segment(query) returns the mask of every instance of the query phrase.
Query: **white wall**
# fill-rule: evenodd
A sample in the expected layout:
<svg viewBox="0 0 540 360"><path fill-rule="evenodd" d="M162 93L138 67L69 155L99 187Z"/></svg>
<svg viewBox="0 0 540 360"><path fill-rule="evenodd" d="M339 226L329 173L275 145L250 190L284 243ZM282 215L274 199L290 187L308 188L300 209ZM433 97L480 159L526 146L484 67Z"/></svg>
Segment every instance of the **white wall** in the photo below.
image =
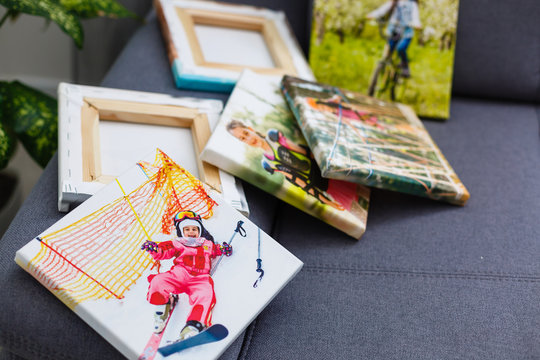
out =
<svg viewBox="0 0 540 360"><path fill-rule="evenodd" d="M56 90L59 82L67 82L98 85L120 51L133 33L143 22L131 19L95 19L83 21L84 35L84 51L77 50L71 37L66 34L53 22L47 24L44 18L22 14L15 22L7 21L0 28L0 80L18 80L56 97ZM43 171L29 156L20 144L6 171L18 173L21 178L22 199L25 199ZM120 0L126 7L142 17L147 13L151 6L151 0ZM6 9L0 5L0 19L5 13ZM0 222L8 220L0 217Z"/></svg>
<svg viewBox="0 0 540 360"><path fill-rule="evenodd" d="M55 23L51 23L47 26L43 18L23 14L14 22L6 21L0 29L0 80L12 80L16 79L56 97L56 89L59 82L64 81L72 81L72 39L61 31ZM5 171L18 174L21 180L20 187L16 190L21 193L12 195L25 199L42 173L42 169L29 156L19 143L15 154ZM8 222L15 213L11 212L3 214L2 222ZM4 13L4 8L0 8L1 17Z"/></svg>
<svg viewBox="0 0 540 360"><path fill-rule="evenodd" d="M23 14L14 22L6 21L0 29L0 79L5 80L17 79L46 92L56 94L56 84L60 81L72 81L72 39L59 28L53 21L47 26L44 18ZM4 13L3 7L0 12Z"/></svg>

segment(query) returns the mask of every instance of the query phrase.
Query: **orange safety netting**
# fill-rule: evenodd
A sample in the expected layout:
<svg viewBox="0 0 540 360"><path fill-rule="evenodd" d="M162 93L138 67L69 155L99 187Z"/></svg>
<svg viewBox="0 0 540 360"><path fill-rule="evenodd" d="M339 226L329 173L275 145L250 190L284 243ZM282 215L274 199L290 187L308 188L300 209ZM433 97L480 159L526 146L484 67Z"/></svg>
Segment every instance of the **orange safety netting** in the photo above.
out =
<svg viewBox="0 0 540 360"><path fill-rule="evenodd" d="M197 212L204 218L212 217L215 202L208 195L201 182L175 163L159 149L154 164L140 163L140 168L148 176L148 180L128 194L115 200L66 227L46 234L39 238L41 245L40 251L30 262L29 267L34 276L71 308L83 301L95 299L123 298L125 292L130 288L146 269L154 265L152 258L144 251L140 250L141 244L160 233L170 234L173 216L179 211L190 210ZM121 183L117 181L117 184L124 193Z"/></svg>

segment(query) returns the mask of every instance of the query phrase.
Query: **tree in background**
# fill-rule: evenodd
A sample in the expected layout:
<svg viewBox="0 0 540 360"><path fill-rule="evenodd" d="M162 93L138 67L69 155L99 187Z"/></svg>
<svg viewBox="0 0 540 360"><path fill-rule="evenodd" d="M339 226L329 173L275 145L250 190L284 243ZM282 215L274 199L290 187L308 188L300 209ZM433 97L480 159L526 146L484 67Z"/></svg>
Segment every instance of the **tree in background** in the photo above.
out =
<svg viewBox="0 0 540 360"><path fill-rule="evenodd" d="M317 44L320 44L326 32L332 32L338 34L342 44L347 33L356 36L360 35L365 22L366 7L367 9L371 3L379 3L379 0L367 0L363 1L347 0L315 0L314 9L314 28L316 32L316 38Z"/></svg>
<svg viewBox="0 0 540 360"><path fill-rule="evenodd" d="M338 35L342 44L346 35L357 37L361 35L366 23L366 15L387 1L387 0L315 0L313 18L313 27L316 38L316 45L320 45L326 33L331 32ZM439 50L445 50L450 49L454 43L457 24L457 17L459 0L419 0L420 17L424 30L419 37L419 45L423 45L433 39L437 39L439 43Z"/></svg>
<svg viewBox="0 0 540 360"><path fill-rule="evenodd" d="M454 43L457 27L457 21L459 0L422 0L419 4L420 15L424 28L423 39L428 42L430 38L439 40L439 50L449 50Z"/></svg>

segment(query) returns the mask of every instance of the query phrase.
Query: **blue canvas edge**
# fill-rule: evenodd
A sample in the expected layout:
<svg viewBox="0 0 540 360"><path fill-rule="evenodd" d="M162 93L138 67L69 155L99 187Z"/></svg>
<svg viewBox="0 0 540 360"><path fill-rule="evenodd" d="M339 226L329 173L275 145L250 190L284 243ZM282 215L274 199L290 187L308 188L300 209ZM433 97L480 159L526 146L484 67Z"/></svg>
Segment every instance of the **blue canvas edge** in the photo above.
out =
<svg viewBox="0 0 540 360"><path fill-rule="evenodd" d="M172 65L172 70L175 83L178 88L184 89L208 91L228 93L231 93L236 83L236 80L225 78L212 77L192 74L181 74L182 64L178 59L175 59Z"/></svg>

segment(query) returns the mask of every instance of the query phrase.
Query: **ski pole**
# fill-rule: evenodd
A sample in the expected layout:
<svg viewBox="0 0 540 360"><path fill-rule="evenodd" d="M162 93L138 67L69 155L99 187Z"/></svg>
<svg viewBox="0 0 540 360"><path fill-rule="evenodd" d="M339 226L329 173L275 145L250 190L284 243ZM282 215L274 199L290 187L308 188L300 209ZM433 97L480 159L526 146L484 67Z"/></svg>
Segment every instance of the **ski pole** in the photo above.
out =
<svg viewBox="0 0 540 360"><path fill-rule="evenodd" d="M230 239L228 244L231 245L233 240L237 233L239 233L242 237L246 237L246 232L244 228L242 226L244 222L240 220L237 224L236 228L233 233ZM223 257L223 255L221 255L217 262L210 272L210 276L212 276L215 272Z"/></svg>
<svg viewBox="0 0 540 360"><path fill-rule="evenodd" d="M257 267L256 272L260 273L259 277L258 278L253 285L254 288L257 288L258 284L262 279L262 278L264 275L264 271L262 268L262 263L260 247L261 243L260 236L260 227L258 230L258 258L256 259Z"/></svg>

